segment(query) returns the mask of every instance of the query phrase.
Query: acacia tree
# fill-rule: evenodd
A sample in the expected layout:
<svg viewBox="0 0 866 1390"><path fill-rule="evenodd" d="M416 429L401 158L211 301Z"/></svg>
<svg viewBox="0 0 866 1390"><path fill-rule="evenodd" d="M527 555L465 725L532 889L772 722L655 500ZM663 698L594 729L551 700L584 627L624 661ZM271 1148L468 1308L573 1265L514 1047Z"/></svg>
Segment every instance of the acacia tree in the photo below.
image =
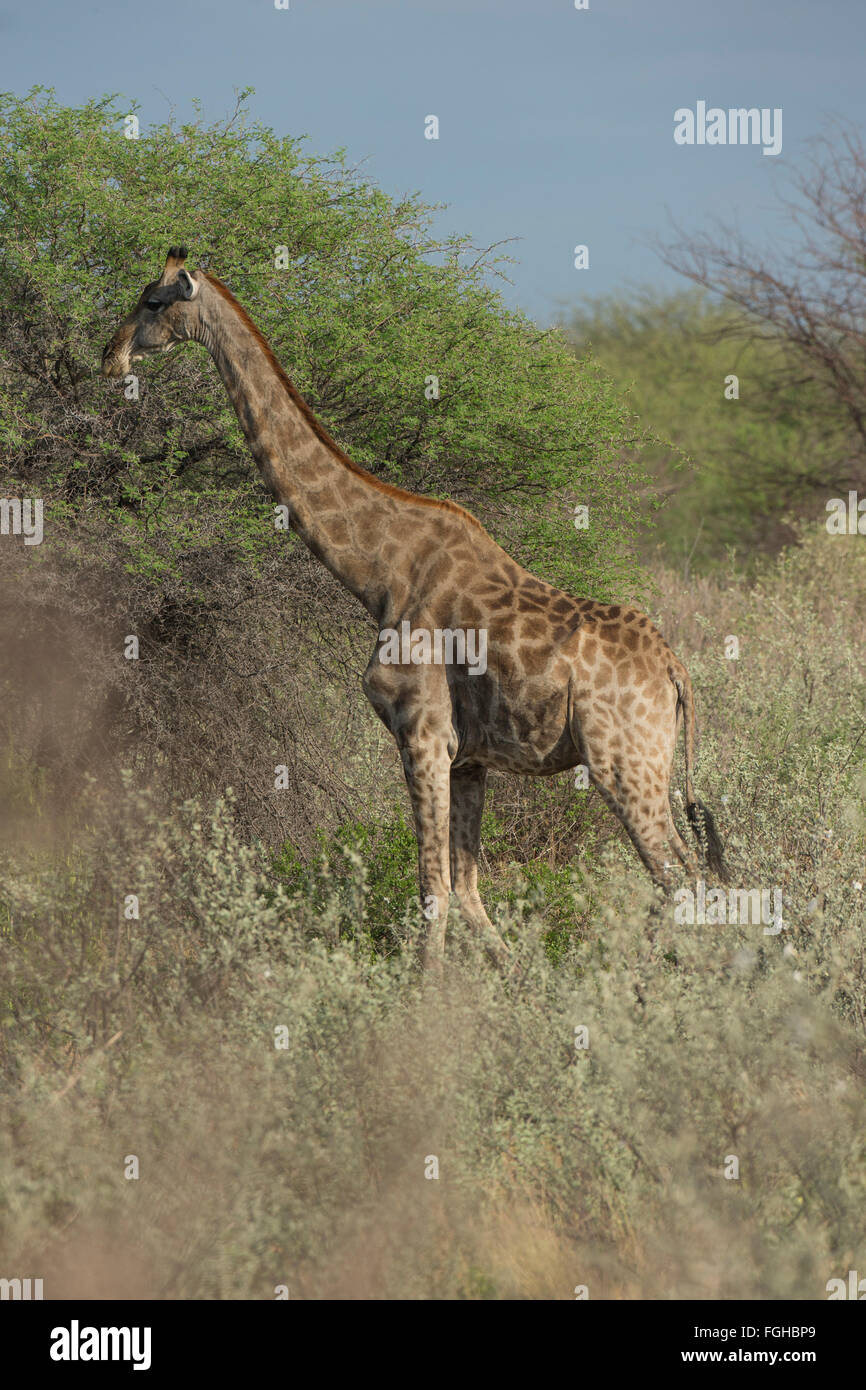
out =
<svg viewBox="0 0 866 1390"><path fill-rule="evenodd" d="M216 124L166 122L128 138L130 109L109 97L76 109L60 106L50 91L37 89L26 99L0 97L0 438L12 476L79 510L86 500L126 511L124 534L144 565L173 525L186 547L196 544L195 507L218 493L228 535L235 524L249 541L261 528L264 500L232 410L206 354L194 346L143 367L140 400L107 390L96 374L100 345L148 279L158 273L168 243L189 244L192 261L224 279L258 323L302 391L341 443L369 468L414 489L452 497L478 510L502 540L552 578L597 593L623 592L635 582L627 544L644 506L624 448L636 431L616 391L588 362L576 363L559 331L544 331L506 307L491 281L503 269L495 249L477 250L467 238L433 236L430 209L415 195L393 200L346 165L341 152L325 160L249 118L245 92L231 118ZM594 525L576 535L568 505L571 498L590 505Z"/></svg>

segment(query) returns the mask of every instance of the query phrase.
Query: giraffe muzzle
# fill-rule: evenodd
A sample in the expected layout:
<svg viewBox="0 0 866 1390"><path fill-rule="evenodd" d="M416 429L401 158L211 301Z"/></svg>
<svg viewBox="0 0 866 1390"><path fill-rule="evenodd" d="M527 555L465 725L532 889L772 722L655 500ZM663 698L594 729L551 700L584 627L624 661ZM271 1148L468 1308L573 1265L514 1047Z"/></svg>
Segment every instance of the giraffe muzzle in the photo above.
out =
<svg viewBox="0 0 866 1390"><path fill-rule="evenodd" d="M130 360L129 354L116 346L112 340L103 350L101 361L101 375L110 380L118 380L125 376L129 370Z"/></svg>

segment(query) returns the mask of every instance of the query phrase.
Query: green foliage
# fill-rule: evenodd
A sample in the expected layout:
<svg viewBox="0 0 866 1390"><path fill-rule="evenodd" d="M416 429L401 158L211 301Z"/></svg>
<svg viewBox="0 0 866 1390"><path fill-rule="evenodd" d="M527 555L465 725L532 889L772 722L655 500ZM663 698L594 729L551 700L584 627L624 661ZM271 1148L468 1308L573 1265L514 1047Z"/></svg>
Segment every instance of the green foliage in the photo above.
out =
<svg viewBox="0 0 866 1390"><path fill-rule="evenodd" d="M339 901L343 904L339 927L340 938L351 939L360 931L380 950L393 950L405 932L407 920L415 914L418 900L417 845L414 830L401 807L391 816L381 821L356 819L342 826L331 837L321 830L317 833L319 852L308 861L289 840L272 859L272 871L287 894L301 895L312 907L324 911L327 904ZM515 861L512 829L491 800L483 813L482 850L491 871L480 876L480 890L507 911L525 903L548 923L544 944L552 959L560 959L583 924L575 919L575 890L586 878L569 860L557 863L542 855L520 862ZM364 887L358 898L358 883Z"/></svg>
<svg viewBox="0 0 866 1390"><path fill-rule="evenodd" d="M483 898L498 895L503 905L512 910L520 903L525 903L543 919L548 927L545 937L545 948L552 960L559 960L577 935L582 935L586 917L577 918L575 912L575 892L585 881L585 875L569 857L536 852L531 858L516 859L512 826L507 823L495 804L485 806L482 821L482 848L485 859L492 867L492 871L480 877L480 887ZM536 801L535 812L545 817L552 811L557 815L557 835L565 838L568 833L568 816L554 797L543 797L548 784L543 784L541 796ZM590 846L582 845L582 859L584 863L593 858Z"/></svg>
<svg viewBox="0 0 866 1390"><path fill-rule="evenodd" d="M70 109L39 88L26 100L0 96L0 381L4 443L13 480L38 480L51 499L74 502L80 525L89 505L111 503L130 564L158 583L163 563L213 543L207 513L218 506L222 535L249 562L274 538L226 393L202 350L195 346L142 367L142 398L134 402L95 378L100 349L147 282L160 274L167 245L188 242L192 261L224 278L261 328L302 391L343 445L372 470L417 490L452 497L479 510L498 535L548 578L599 594L618 592L636 581L627 548L639 516L635 466L624 459L636 427L610 383L589 363L576 363L564 338L507 309L491 284L499 263L464 237L433 238L429 210L416 195L395 201L347 168L341 154L323 160L247 117L245 94L230 121L170 123L124 138L126 108L110 97ZM571 500L592 505L594 526L577 537L571 524ZM424 383L431 374L439 377L441 398L427 401ZM281 246L289 264L274 268Z"/></svg>
<svg viewBox="0 0 866 1390"><path fill-rule="evenodd" d="M287 841L273 860L273 872L288 892L303 894L309 902L323 907L328 902L340 898L345 905L340 924L340 936L351 937L356 934L359 920L365 924L371 940L379 947L393 948L395 936L417 899L417 845L413 828L399 807L392 817L380 823L357 819L343 826L331 837L319 830L320 853L307 864L294 845ZM359 875L364 889L360 903L357 895Z"/></svg>
<svg viewBox="0 0 866 1390"><path fill-rule="evenodd" d="M701 572L722 562L730 549L745 557L777 548L792 537L786 522L790 515L821 512L836 462L845 452L848 426L837 409L835 428L822 408L818 425L815 407L823 398L817 385L801 372L795 385L790 381L792 353L777 341L757 335L744 315L694 290L663 297L648 294L634 301L603 300L571 317L568 331L579 353L589 351L623 389L652 438L645 443L642 459L666 499L656 527L671 559ZM739 377L739 399L725 399L725 383L730 374ZM813 502L816 488L822 489L819 504Z"/></svg>

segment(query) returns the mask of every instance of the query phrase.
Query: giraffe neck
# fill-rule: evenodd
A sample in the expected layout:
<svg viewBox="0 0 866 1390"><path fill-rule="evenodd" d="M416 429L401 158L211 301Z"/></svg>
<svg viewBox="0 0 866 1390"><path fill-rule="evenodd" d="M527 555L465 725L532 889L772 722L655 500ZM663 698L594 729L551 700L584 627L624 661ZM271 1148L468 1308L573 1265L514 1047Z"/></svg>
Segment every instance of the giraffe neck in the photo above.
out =
<svg viewBox="0 0 866 1390"><path fill-rule="evenodd" d="M405 579L394 566L389 543L408 522L401 513L415 500L381 483L349 460L318 422L275 359L265 340L223 285L201 275L199 326L195 336L211 354L264 480L277 500L288 507L291 527L344 586L352 592L378 621L399 608Z"/></svg>

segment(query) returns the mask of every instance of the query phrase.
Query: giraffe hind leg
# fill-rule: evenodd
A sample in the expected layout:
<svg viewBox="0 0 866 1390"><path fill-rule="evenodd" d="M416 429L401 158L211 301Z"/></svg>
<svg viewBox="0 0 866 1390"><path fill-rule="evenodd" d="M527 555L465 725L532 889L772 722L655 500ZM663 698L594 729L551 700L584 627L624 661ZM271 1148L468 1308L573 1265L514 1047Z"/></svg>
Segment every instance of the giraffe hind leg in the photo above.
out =
<svg viewBox="0 0 866 1390"><path fill-rule="evenodd" d="M641 860L655 883L666 891L670 890L671 882L665 858L665 847L670 837L671 817L667 799L653 798L644 802L626 786L619 770L611 766L595 766L589 765L589 777L605 802L624 826Z"/></svg>
<svg viewBox="0 0 866 1390"><path fill-rule="evenodd" d="M669 839L679 860L691 876L697 877L700 871L700 867L698 859L691 847L683 840L678 831L669 806Z"/></svg>

